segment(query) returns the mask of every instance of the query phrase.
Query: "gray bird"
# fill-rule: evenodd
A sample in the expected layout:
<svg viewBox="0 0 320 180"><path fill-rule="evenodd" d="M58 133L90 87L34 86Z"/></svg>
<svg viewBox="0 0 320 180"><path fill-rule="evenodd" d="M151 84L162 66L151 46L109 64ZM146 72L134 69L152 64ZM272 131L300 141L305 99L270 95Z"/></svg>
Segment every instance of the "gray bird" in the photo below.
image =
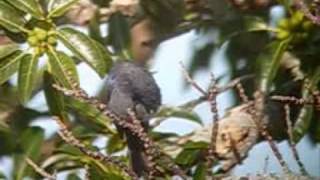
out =
<svg viewBox="0 0 320 180"><path fill-rule="evenodd" d="M161 104L161 95L160 90L151 73L147 70L145 66L137 62L129 62L117 62L110 71L106 81L106 98L109 109L124 119L130 120L128 113L129 108L135 111L138 119L141 120L145 131L147 132L148 128L149 120ZM117 127L120 133L124 133L126 137L130 154L131 166L138 176L142 176L146 168L142 142L134 135L129 130L125 130L119 127Z"/></svg>

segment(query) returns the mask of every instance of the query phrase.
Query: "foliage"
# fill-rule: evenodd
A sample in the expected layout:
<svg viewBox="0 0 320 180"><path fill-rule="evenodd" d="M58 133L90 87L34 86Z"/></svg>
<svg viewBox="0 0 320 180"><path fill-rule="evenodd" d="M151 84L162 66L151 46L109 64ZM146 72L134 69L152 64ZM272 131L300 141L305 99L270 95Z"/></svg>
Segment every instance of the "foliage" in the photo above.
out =
<svg viewBox="0 0 320 180"><path fill-rule="evenodd" d="M76 5L83 2L79 0L0 0L0 21L1 37L9 39L0 43L0 156L12 155L14 162L14 169L11 178L19 180L27 177L38 178L46 175L38 171L24 160L28 157L38 165L40 169L52 174L70 170L69 179L79 179L77 170L84 169L92 179L130 179L130 170L126 170L128 163L128 156L122 155L127 143L114 127L114 117L104 113L104 109L89 101L84 100L77 96L68 96L68 90L78 91L79 85L77 65L82 62L87 64L102 78L106 76L115 61L132 58L130 43L130 28L139 21L111 8L112 14L105 18L100 10L113 6L109 1L94 1L95 13L88 23L78 29L68 17L68 12ZM231 7L226 1L211 0L205 5L201 4L189 5L189 1L161 0L152 1L141 0L141 10L143 15L152 19L158 42L173 37L190 30L194 30L200 39L207 39L213 31L219 31L218 37L195 49L189 68L190 75L194 75L199 69L208 68L214 51L221 48L226 48L226 59L231 70L230 76L234 78L253 73L256 81L243 84L247 93L252 95L256 91L261 91L266 99L279 91L282 96L295 96L302 99L292 113L293 125L293 139L296 144L305 134L310 134L315 143L319 142L320 117L319 112L320 101L319 99L320 63L318 59L320 51L318 47L320 34L319 27L308 19L306 15L287 1L276 3L284 9L285 15L273 27L268 22L273 21L268 14L270 7L266 5L257 10L254 4ZM185 143L179 145L180 151L174 156L161 154L157 160L163 177L169 178L173 170L167 170L171 162L176 164L184 173L197 179L205 179L207 175L213 175L208 170L206 157L214 141L206 142L189 140ZM196 105L208 99L214 111L214 106L207 93L196 102L177 107L161 107L156 116L149 134L156 143L153 148L160 149L154 156L171 145L171 138L184 139L175 133L159 133L154 130L160 123L174 116L203 126L200 116L193 111ZM48 138L44 138L44 130L39 127L30 127L31 123L38 118L55 116L63 120L63 124L67 124L70 132L65 133L76 137L73 143L62 141L56 134ZM36 109L27 108L26 105L42 91L45 95L48 112L40 112ZM92 144L101 137L108 137L108 144L101 150L107 153L105 160L103 154L91 153L102 151ZM285 54L291 54L289 60L284 60ZM170 15L171 19L164 18L163 14ZM14 77L17 73L17 83L13 82ZM0 179L6 178L0 171ZM53 85L61 87L61 91Z"/></svg>

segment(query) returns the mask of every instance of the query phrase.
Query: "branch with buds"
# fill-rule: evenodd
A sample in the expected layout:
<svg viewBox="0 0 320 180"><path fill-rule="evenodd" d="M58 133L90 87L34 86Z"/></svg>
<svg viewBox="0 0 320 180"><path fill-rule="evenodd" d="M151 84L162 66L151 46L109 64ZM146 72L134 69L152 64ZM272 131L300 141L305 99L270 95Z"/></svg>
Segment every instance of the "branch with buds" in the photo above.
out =
<svg viewBox="0 0 320 180"><path fill-rule="evenodd" d="M128 167L119 160L114 157L112 157L106 156L99 152L93 151L91 150L82 143L77 138L73 136L72 132L68 130L67 126L64 124L63 120L58 117L54 117L54 119L58 124L60 127L60 129L58 133L61 138L66 142L71 145L77 148L82 152L88 156L96 160L109 164L111 164L117 167L127 173L127 175L131 177L132 179L137 180L138 178L136 174Z"/></svg>
<svg viewBox="0 0 320 180"><path fill-rule="evenodd" d="M122 119L114 113L108 109L106 105L98 101L97 99L89 97L77 84L74 84L72 90L61 87L58 85L53 85L56 89L62 92L66 96L72 97L82 101L90 104L94 106L99 110L106 116L110 118L116 124L122 128L127 129L131 131L133 135L137 136L143 143L145 153L147 157L148 163L147 162L148 170L148 178L152 178L156 175L163 174L158 170L162 168L156 163L156 160L166 158L168 161L167 167L171 170L173 174L183 177L185 176L183 171L176 165L163 153L159 151L159 149L148 135L147 133L143 131L143 128L140 122L136 117L133 111L132 112L129 108L128 113L132 120L131 122L125 121L127 120Z"/></svg>

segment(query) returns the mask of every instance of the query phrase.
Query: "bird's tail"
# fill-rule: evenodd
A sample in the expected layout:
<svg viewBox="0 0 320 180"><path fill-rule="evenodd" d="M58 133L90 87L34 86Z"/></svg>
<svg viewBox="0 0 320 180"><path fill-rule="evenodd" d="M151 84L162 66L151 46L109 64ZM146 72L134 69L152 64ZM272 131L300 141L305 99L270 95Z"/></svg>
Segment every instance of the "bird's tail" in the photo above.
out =
<svg viewBox="0 0 320 180"><path fill-rule="evenodd" d="M147 168L146 163L146 159L143 150L143 145L140 139L130 133L126 133L126 134L128 145L130 156L130 163L134 172L140 177L143 175Z"/></svg>

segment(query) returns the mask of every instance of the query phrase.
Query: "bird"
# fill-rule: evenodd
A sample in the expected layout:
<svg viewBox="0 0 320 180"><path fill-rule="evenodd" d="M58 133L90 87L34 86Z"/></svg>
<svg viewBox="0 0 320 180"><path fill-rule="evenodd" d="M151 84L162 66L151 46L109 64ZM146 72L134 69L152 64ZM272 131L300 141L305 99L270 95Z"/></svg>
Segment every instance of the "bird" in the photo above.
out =
<svg viewBox="0 0 320 180"><path fill-rule="evenodd" d="M144 131L147 132L149 127L149 121L157 110L161 104L161 94L160 89L152 75L147 69L145 63L140 61L121 61L115 63L111 69L106 80L106 99L108 108L114 113L123 119L129 122L131 117L128 114L128 109L133 110L140 121ZM143 153L144 148L140 139L127 129L124 129L116 125L120 134L124 134L126 138L128 146L131 166L134 172L140 177L146 172L146 159Z"/></svg>

